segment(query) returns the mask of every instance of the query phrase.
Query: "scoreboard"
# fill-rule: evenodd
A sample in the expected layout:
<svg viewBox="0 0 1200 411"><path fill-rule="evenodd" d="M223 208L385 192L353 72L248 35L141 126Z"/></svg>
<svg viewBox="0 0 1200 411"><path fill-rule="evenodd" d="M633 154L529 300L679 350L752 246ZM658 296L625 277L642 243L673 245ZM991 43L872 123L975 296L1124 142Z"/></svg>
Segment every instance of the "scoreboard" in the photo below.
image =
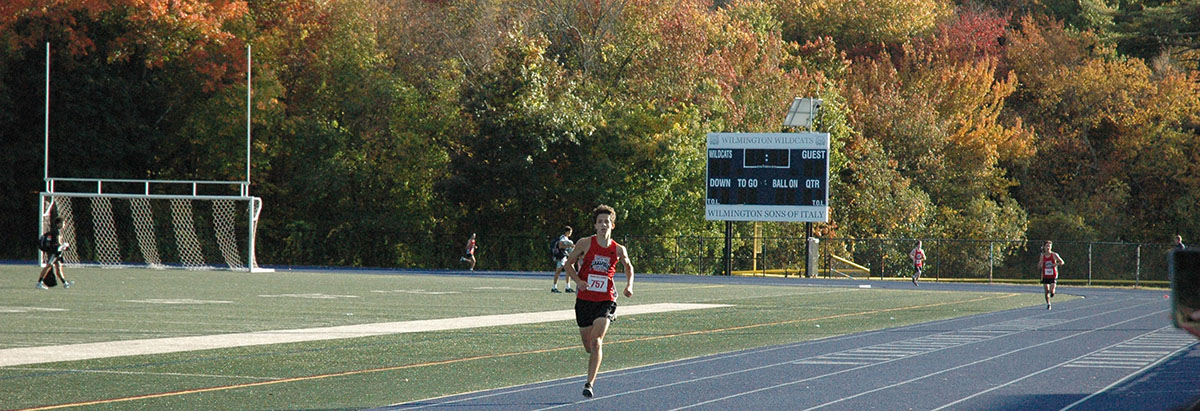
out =
<svg viewBox="0 0 1200 411"><path fill-rule="evenodd" d="M750 221L828 222L829 133L804 132L800 133L708 133L705 213L707 220Z"/></svg>

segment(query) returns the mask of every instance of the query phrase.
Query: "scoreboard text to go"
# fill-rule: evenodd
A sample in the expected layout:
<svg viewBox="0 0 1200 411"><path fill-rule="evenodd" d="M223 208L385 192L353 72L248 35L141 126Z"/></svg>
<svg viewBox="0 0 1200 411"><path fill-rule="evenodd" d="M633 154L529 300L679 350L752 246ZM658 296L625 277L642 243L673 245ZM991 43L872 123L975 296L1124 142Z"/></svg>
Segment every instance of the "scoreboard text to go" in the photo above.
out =
<svg viewBox="0 0 1200 411"><path fill-rule="evenodd" d="M713 133L708 135L705 216L711 220L828 222L828 187L829 141L827 133Z"/></svg>

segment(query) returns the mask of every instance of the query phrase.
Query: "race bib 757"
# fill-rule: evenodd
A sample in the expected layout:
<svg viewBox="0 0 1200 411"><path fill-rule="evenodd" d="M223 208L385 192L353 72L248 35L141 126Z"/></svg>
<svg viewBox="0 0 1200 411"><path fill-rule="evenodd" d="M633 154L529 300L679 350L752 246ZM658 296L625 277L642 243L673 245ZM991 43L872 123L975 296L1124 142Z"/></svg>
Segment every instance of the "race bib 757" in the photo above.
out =
<svg viewBox="0 0 1200 411"><path fill-rule="evenodd" d="M609 277L605 275L592 274L588 276L587 283L587 288L589 291L600 292L608 292L608 287Z"/></svg>

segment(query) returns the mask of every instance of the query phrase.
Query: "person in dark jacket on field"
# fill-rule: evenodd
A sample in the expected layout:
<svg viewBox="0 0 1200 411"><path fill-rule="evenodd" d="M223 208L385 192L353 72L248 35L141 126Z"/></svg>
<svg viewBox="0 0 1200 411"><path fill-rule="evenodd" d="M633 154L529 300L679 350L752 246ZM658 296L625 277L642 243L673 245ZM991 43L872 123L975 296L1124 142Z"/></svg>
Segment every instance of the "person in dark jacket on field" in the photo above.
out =
<svg viewBox="0 0 1200 411"><path fill-rule="evenodd" d="M39 276L36 288L41 289L46 289L50 288L45 284L46 277L52 273L55 275L64 288L70 288L73 282L66 280L63 273L62 264L62 252L69 248L70 244L61 241L61 231L63 224L62 218L54 218L51 230L44 234L40 241L39 248L45 253L46 263Z"/></svg>

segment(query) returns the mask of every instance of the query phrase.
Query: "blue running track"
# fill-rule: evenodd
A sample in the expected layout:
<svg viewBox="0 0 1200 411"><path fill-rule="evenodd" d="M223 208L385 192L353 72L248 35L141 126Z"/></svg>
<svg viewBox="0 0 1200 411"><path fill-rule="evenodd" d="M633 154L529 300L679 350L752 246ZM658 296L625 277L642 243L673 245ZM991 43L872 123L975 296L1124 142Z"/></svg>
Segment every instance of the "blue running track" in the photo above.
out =
<svg viewBox="0 0 1200 411"><path fill-rule="evenodd" d="M810 410L914 409L919 410L1044 410L1165 410L1191 408L1200 396L1200 350L1194 337L1172 327L1167 318L1168 303L1162 290L1148 290L1059 287L1058 292L1086 297L1053 305L1053 311L1038 306L772 347L759 348L602 373L596 383L596 398L586 399L580 395L584 376L382 407L389 410L430 409L513 410L587 409ZM772 283L789 286L912 287L908 282L824 280L787 280L669 276L638 276L639 281L694 281ZM921 290L1019 291L1041 294L1040 286L954 284L922 282Z"/></svg>

